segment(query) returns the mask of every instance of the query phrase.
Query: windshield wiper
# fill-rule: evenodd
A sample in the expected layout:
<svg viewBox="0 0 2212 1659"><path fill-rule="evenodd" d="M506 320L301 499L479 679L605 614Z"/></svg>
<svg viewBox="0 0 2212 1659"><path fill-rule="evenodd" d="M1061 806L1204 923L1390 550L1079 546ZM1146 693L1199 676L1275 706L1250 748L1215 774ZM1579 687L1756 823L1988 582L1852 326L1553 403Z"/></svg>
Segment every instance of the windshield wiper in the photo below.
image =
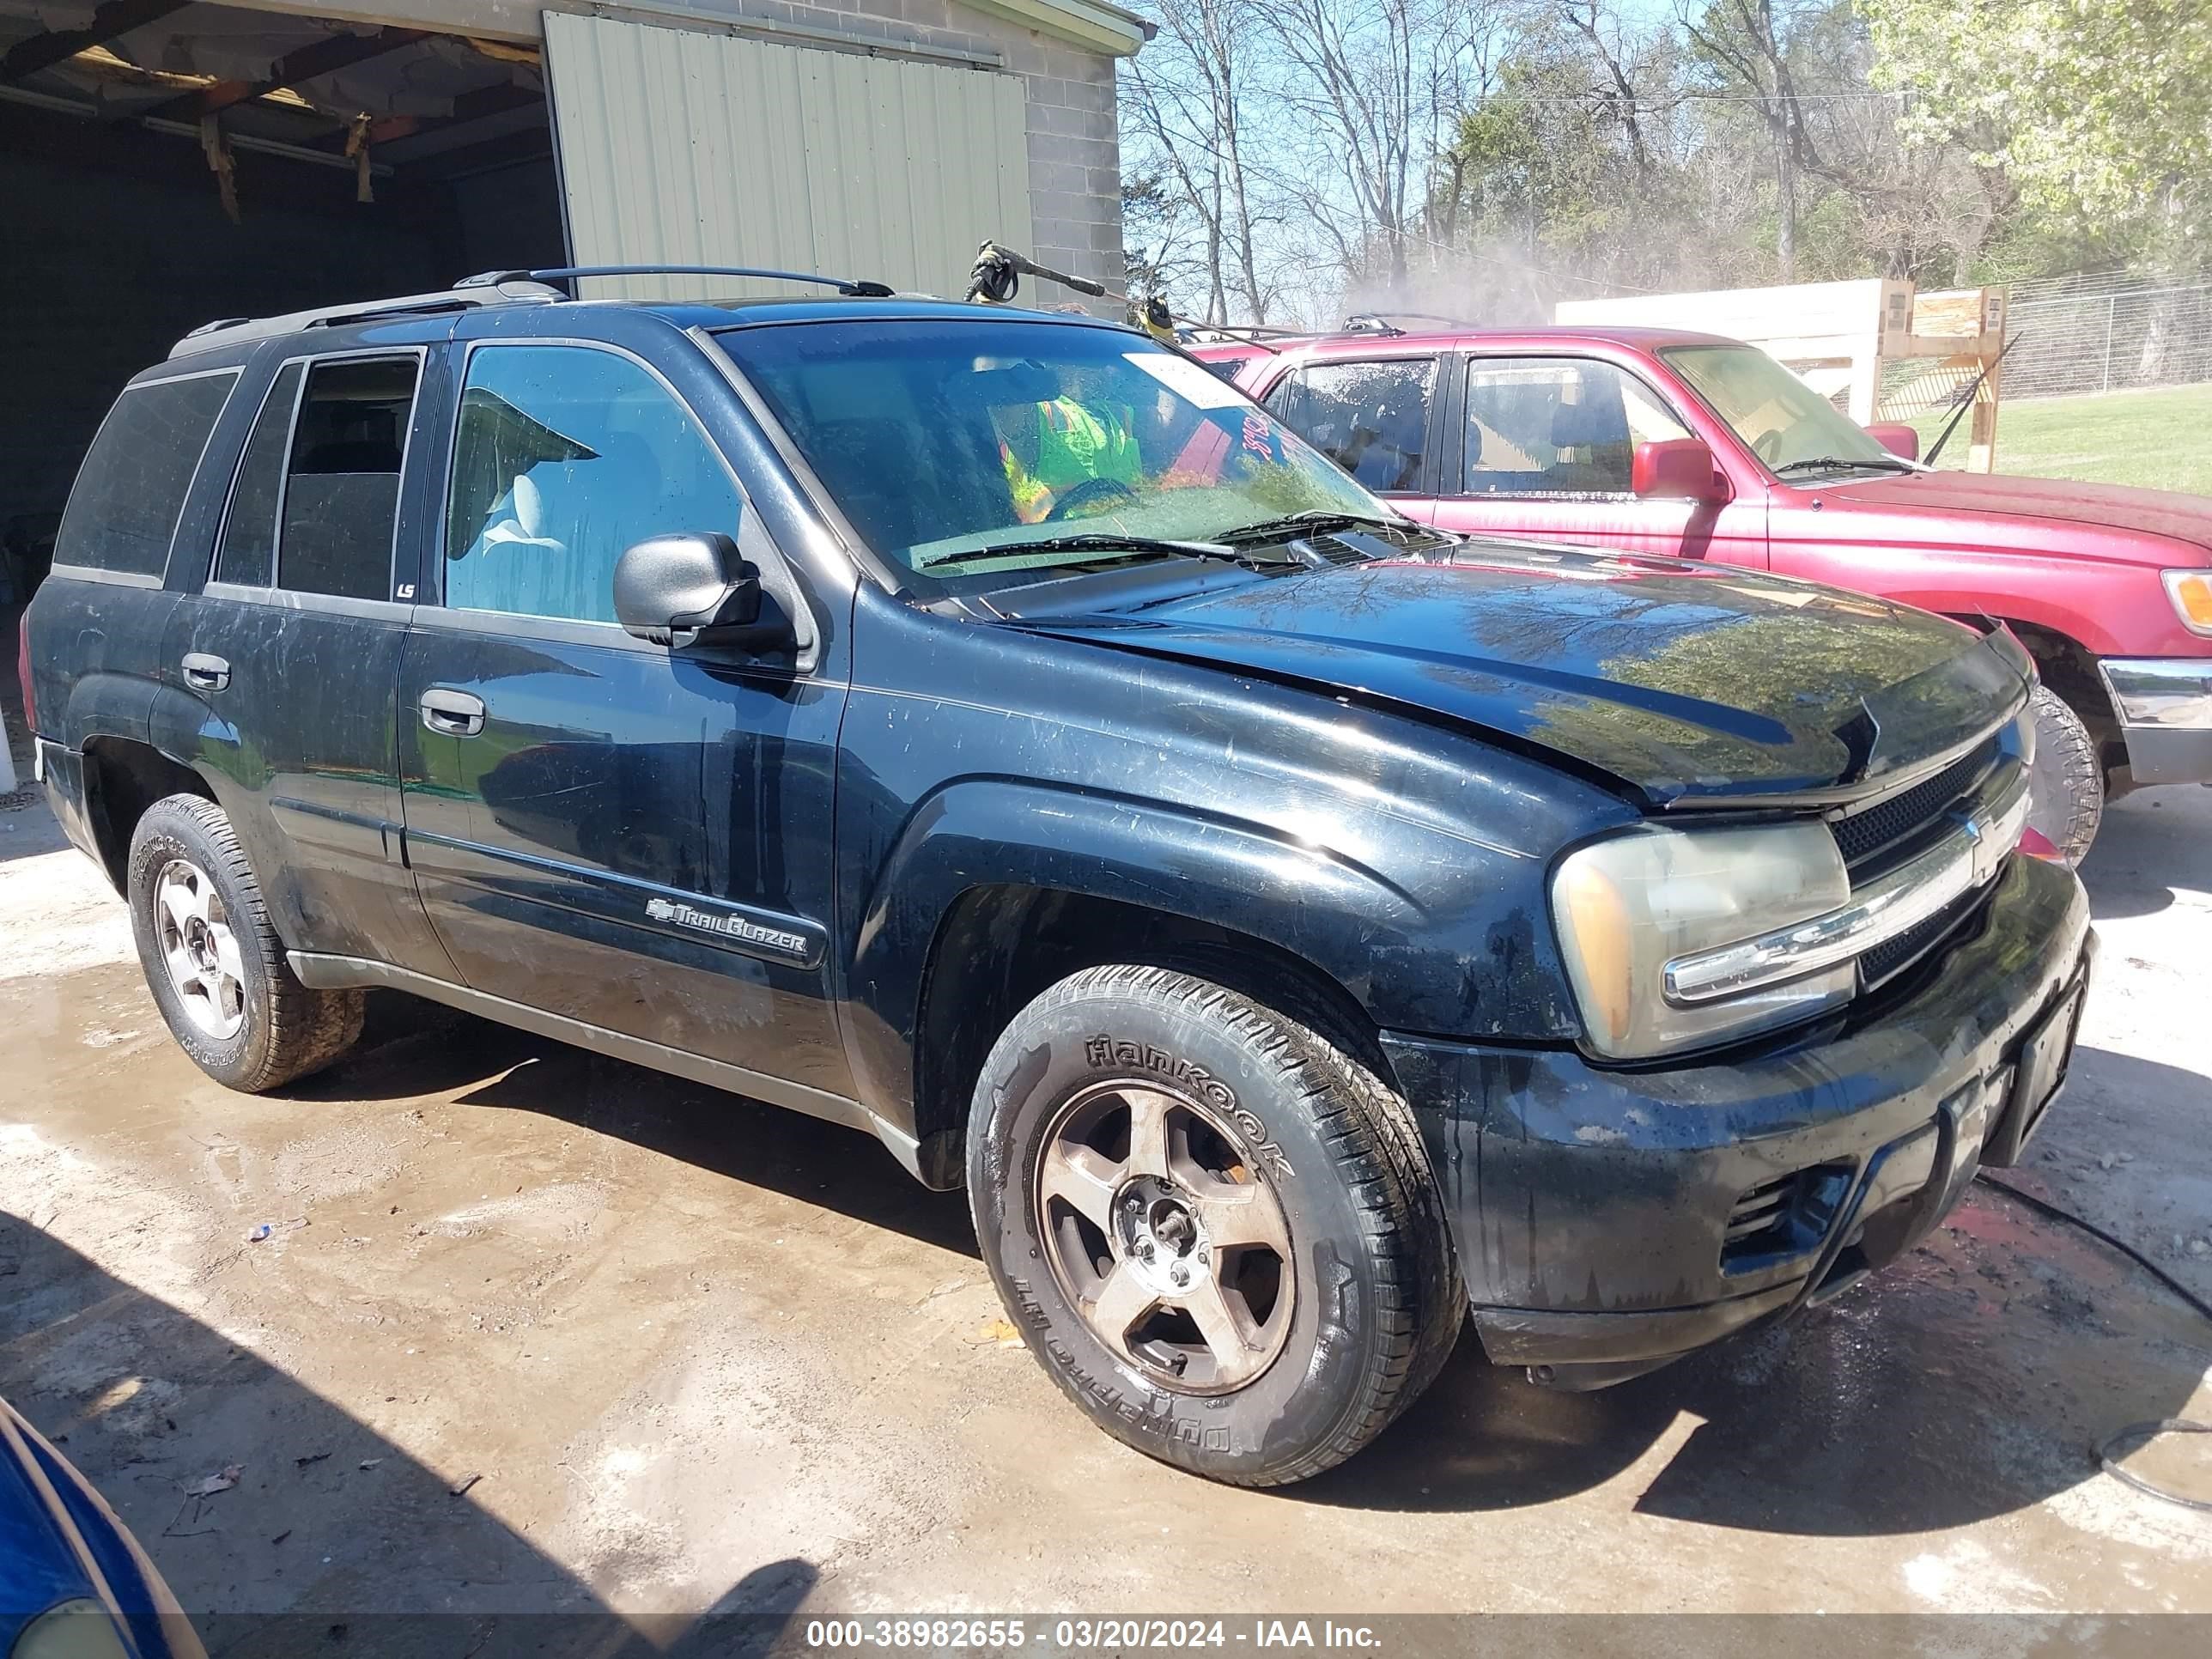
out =
<svg viewBox="0 0 2212 1659"><path fill-rule="evenodd" d="M1329 509L1310 509L1241 526L1220 533L1217 540L1231 544L1276 539L1304 534L1321 533L1332 529L1360 528L1401 530L1413 526L1413 520Z"/></svg>
<svg viewBox="0 0 2212 1659"><path fill-rule="evenodd" d="M1109 532L1082 532L1031 540L1013 541L941 554L923 561L914 568L924 571L955 563L1036 552L1073 551L1156 553L1246 564L1254 562L1248 555L1222 543L1152 538Z"/></svg>
<svg viewBox="0 0 2212 1659"><path fill-rule="evenodd" d="M1911 472L1923 470L1912 463L1893 458L1847 459L1834 457L1817 457L1797 459L1772 468L1778 477L1801 471L1866 468L1901 472Z"/></svg>

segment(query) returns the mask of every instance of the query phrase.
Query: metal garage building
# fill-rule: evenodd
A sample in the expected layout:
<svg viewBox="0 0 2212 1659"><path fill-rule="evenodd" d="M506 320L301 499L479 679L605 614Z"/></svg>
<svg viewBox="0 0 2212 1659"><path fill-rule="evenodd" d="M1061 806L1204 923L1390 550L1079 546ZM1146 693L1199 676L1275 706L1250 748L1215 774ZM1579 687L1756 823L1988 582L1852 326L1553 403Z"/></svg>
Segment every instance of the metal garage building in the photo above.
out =
<svg viewBox="0 0 2212 1659"><path fill-rule="evenodd" d="M118 384L200 322L441 286L478 270L564 263L739 264L872 276L902 289L958 293L978 242L994 236L1061 269L1114 282L1122 269L1113 66L1146 39L1146 25L1105 0L345 0L315 5L180 0L0 0L0 313L9 320L0 426L0 540L16 598L40 568L78 457ZM647 296L684 289L638 283Z"/></svg>

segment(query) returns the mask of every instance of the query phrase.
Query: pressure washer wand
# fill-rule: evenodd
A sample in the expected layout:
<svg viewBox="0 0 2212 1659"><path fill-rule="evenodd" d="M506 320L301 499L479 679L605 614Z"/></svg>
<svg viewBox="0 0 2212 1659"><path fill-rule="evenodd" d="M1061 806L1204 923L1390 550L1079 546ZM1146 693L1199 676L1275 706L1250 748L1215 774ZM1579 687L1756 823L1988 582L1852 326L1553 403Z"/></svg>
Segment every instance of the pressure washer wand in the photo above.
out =
<svg viewBox="0 0 2212 1659"><path fill-rule="evenodd" d="M1021 275L1054 282L1083 294L1131 305L1129 296L1094 280L1043 267L1024 255L989 240L979 248L966 297L969 302L1010 304L1018 292ZM1238 330L1177 315L1157 295L1146 300L1137 312L1146 331L1165 344L1178 345L1176 325L1211 328L1274 352L1280 349Z"/></svg>

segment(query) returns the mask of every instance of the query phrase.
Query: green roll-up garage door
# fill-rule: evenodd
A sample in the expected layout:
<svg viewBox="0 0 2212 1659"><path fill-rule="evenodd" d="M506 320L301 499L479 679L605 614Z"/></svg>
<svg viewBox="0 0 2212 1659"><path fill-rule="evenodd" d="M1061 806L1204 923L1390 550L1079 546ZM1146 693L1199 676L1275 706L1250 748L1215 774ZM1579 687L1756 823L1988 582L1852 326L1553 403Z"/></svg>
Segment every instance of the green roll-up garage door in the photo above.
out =
<svg viewBox="0 0 2212 1659"><path fill-rule="evenodd" d="M1031 228L1022 81L1012 74L776 44L754 39L550 11L544 17L556 138L573 255L579 264L738 264L874 278L896 288L960 296L978 244L988 237L1026 247ZM659 299L732 293L734 283L631 279L596 290Z"/></svg>

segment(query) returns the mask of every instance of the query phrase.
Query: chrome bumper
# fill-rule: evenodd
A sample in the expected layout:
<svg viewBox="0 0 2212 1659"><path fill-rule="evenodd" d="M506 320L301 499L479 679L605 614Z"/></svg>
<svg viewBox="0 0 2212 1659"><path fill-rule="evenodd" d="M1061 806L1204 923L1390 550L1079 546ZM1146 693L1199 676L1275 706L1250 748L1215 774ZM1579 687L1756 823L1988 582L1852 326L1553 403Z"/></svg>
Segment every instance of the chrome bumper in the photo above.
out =
<svg viewBox="0 0 2212 1659"><path fill-rule="evenodd" d="M2212 657L2198 659L2110 659L2099 665L2123 730L2133 781L2139 784L2212 781Z"/></svg>

